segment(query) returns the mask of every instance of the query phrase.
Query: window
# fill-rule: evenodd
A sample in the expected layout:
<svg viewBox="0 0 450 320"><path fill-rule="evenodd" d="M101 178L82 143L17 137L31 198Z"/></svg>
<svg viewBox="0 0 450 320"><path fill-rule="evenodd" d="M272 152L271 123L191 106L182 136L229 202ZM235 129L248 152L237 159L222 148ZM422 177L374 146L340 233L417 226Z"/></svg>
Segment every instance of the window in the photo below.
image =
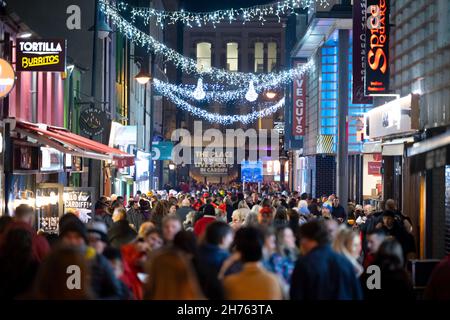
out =
<svg viewBox="0 0 450 320"><path fill-rule="evenodd" d="M227 61L227 70L230 71L238 71L238 43L232 42L231 43L227 43L226 53Z"/></svg>
<svg viewBox="0 0 450 320"><path fill-rule="evenodd" d="M254 54L255 60L254 72L256 73L260 73L264 72L264 44L261 42L256 42L255 45L255 50Z"/></svg>
<svg viewBox="0 0 450 320"><path fill-rule="evenodd" d="M277 61L277 43L273 42L269 42L271 43L268 43L268 61L267 66L268 70L266 71L270 72L276 67Z"/></svg>
<svg viewBox="0 0 450 320"><path fill-rule="evenodd" d="M197 69L200 71L208 71L211 67L211 43L203 42L197 44L196 52L197 60Z"/></svg>

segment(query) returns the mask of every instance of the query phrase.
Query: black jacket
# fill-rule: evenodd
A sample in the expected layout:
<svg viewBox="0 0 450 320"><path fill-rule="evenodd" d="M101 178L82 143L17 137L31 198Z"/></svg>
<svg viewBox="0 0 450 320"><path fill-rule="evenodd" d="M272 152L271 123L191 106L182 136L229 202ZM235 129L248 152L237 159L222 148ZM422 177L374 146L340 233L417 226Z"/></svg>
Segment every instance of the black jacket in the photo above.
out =
<svg viewBox="0 0 450 320"><path fill-rule="evenodd" d="M128 222L134 225L136 231L139 231L139 229L142 223L143 223L147 220L141 210L138 209L136 210L132 208L128 210L126 215Z"/></svg>
<svg viewBox="0 0 450 320"><path fill-rule="evenodd" d="M131 228L127 220L119 220L112 225L108 232L108 239L112 247L119 249L123 245L129 243L135 239L137 235L136 231Z"/></svg>
<svg viewBox="0 0 450 320"><path fill-rule="evenodd" d="M122 291L125 289L121 285L119 280L117 279L111 266L109 262L103 255L96 254L90 261L91 271L91 279L92 289L97 299L102 299L113 300L122 299L126 296L126 292Z"/></svg>
<svg viewBox="0 0 450 320"><path fill-rule="evenodd" d="M333 218L337 219L338 218L342 218L344 222L347 220L347 215L344 209L341 205L336 206L338 207L334 207L333 205L331 213L333 217Z"/></svg>

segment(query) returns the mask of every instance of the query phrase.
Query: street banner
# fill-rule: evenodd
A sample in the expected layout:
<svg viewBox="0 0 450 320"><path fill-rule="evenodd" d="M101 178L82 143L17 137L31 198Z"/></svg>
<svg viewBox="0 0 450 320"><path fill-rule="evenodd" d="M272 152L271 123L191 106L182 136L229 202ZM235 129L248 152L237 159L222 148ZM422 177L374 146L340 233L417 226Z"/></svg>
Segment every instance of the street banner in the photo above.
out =
<svg viewBox="0 0 450 320"><path fill-rule="evenodd" d="M302 137L305 135L306 121L306 76L302 75L301 77L294 79L293 86L293 103L292 126L292 133L293 137ZM304 62L294 61L294 68L296 68L305 63Z"/></svg>
<svg viewBox="0 0 450 320"><path fill-rule="evenodd" d="M379 95L388 94L389 86L389 29L389 12L390 5L388 0L367 0L367 6L366 15L367 19L366 28L367 52L367 59L365 79L365 93L367 96L372 95Z"/></svg>
<svg viewBox="0 0 450 320"><path fill-rule="evenodd" d="M366 0L354 0L353 9L353 62L352 67L353 73L352 102L355 104L370 104L373 102L371 97L365 96L364 88L366 65L366 50L367 46L366 31Z"/></svg>
<svg viewBox="0 0 450 320"><path fill-rule="evenodd" d="M66 72L66 40L62 39L42 39L34 40L26 39L24 40L17 40L16 45L16 71L21 72L30 72L34 71L43 72Z"/></svg>

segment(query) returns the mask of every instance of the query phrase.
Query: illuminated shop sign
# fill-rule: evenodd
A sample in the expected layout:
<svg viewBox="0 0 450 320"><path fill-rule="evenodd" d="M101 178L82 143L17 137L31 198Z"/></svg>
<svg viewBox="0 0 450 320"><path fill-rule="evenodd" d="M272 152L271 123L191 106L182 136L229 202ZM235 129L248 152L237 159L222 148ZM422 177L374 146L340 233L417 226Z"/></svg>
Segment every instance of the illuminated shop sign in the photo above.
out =
<svg viewBox="0 0 450 320"><path fill-rule="evenodd" d="M366 32L366 36L367 54L365 74L365 95L382 95L388 93L389 85L389 0L367 0L367 6L366 15L367 19Z"/></svg>
<svg viewBox="0 0 450 320"><path fill-rule="evenodd" d="M367 52L366 25L366 0L354 0L353 3L353 67L353 73L352 102L356 104L372 104L372 98L365 96L365 79Z"/></svg>
<svg viewBox="0 0 450 320"><path fill-rule="evenodd" d="M7 96L14 87L15 83L15 74L13 68L9 62L3 59L0 59L0 98Z"/></svg>
<svg viewBox="0 0 450 320"><path fill-rule="evenodd" d="M293 84L293 103L292 126L292 136L305 136L306 118L306 77L307 76L303 75L298 78L294 79ZM295 62L294 65L296 68L303 64L302 62Z"/></svg>
<svg viewBox="0 0 450 320"><path fill-rule="evenodd" d="M53 39L49 40L18 40L16 47L16 71L32 71L55 72L64 72L65 70L66 41L62 39Z"/></svg>

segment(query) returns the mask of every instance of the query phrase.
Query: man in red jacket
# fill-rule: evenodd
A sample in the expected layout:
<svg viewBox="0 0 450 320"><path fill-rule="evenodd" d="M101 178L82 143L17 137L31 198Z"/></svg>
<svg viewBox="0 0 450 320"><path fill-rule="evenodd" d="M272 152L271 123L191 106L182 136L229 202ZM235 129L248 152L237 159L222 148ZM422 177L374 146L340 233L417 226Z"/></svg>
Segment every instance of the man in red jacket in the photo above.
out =
<svg viewBox="0 0 450 320"><path fill-rule="evenodd" d="M46 238L36 233L33 227L34 217L34 212L33 208L25 204L20 204L15 210L15 214L11 223L7 226L5 231L2 235L6 235L9 230L16 229L20 228L29 231L32 235L32 251L33 257L36 261L40 263L50 251L50 247ZM1 238L0 241L4 241Z"/></svg>
<svg viewBox="0 0 450 320"><path fill-rule="evenodd" d="M194 233L197 237L201 237L203 234L208 224L212 223L212 222L216 221L215 210L214 206L210 204L206 204L203 209L204 214L202 218L201 218L195 223L194 228Z"/></svg>

